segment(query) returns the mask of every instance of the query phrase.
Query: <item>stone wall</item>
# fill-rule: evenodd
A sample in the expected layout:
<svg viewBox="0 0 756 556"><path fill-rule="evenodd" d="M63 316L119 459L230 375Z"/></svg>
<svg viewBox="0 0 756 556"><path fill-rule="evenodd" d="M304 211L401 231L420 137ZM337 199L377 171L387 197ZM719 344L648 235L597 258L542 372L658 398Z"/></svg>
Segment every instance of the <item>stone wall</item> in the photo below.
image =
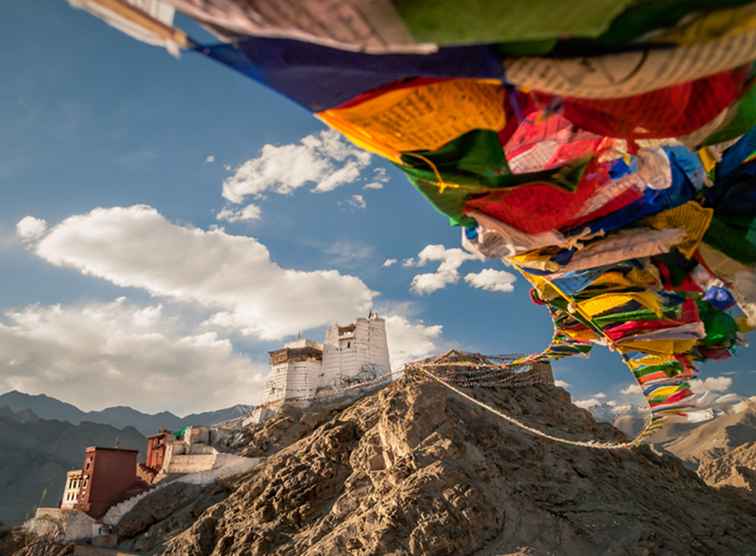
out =
<svg viewBox="0 0 756 556"><path fill-rule="evenodd" d="M88 515L80 511L72 510L62 510L58 508L38 508L35 517L25 523L24 528L38 536L52 538L65 542L71 542L94 537L103 533L106 527Z"/></svg>
<svg viewBox="0 0 756 556"><path fill-rule="evenodd" d="M169 474L180 474L193 473L210 470L214 467L216 459L216 454L211 453L209 454L174 455L168 464L164 469Z"/></svg>

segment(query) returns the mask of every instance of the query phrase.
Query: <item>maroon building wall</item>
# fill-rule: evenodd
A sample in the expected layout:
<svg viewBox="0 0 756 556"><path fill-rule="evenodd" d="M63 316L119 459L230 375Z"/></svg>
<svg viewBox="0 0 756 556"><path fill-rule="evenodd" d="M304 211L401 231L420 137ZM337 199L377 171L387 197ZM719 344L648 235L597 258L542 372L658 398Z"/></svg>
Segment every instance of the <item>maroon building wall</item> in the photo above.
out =
<svg viewBox="0 0 756 556"><path fill-rule="evenodd" d="M139 483L136 473L138 451L119 449L94 447L86 449L82 473L82 487L76 508L87 513L94 518L98 518L105 514L110 506L124 499L127 493Z"/></svg>
<svg viewBox="0 0 756 556"><path fill-rule="evenodd" d="M153 470L158 471L161 469L164 461L167 444L171 435L169 432L164 432L157 435L154 435L147 438L147 452L145 465Z"/></svg>

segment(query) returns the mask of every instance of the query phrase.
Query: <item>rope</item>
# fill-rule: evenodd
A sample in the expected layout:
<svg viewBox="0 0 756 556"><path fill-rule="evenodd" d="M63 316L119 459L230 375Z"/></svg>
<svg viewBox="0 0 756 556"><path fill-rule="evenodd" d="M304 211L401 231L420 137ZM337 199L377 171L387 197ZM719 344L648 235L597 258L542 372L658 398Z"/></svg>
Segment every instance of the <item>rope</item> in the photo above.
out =
<svg viewBox="0 0 756 556"><path fill-rule="evenodd" d="M615 443L592 441L580 441L554 436L529 426L514 418L476 399L450 384L422 367L414 367L418 370L425 374L433 380L476 405L503 419L508 422L533 435L567 445L597 449L610 450L629 449L635 447L639 441L640 435L632 441L623 443Z"/></svg>

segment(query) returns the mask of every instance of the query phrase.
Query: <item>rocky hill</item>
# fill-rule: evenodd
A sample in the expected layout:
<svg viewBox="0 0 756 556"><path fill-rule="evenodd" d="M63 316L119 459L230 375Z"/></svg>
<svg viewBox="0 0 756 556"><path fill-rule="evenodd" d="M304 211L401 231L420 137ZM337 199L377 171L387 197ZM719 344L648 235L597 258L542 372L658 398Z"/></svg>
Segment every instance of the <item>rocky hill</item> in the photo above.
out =
<svg viewBox="0 0 756 556"><path fill-rule="evenodd" d="M749 442L727 452L723 455L718 457L704 456L698 468L698 473L707 483L715 488L728 490L733 493L748 497L756 502L756 442Z"/></svg>
<svg viewBox="0 0 756 556"><path fill-rule="evenodd" d="M561 554L756 554L756 507L745 499L715 491L673 457L655 455L650 448L614 451L575 447L536 439L434 383L409 377L342 410L320 412L321 426L295 412L238 434L239 451L271 455L263 466L224 489L206 509L199 508L197 492L178 505L172 495L172 514L138 506L121 527L122 548L173 555L296 554L304 555L371 554ZM476 396L545 431L576 439L623 440L623 435L611 426L595 422L589 412L573 406L566 391L548 384L522 388L477 390ZM145 515L161 515L134 526Z"/></svg>
<svg viewBox="0 0 756 556"><path fill-rule="evenodd" d="M664 448L685 461L696 464L706 459L710 459L722 456L738 447L751 442L756 442L756 401L748 399L731 408L725 413L710 421L702 423L683 432L664 444Z"/></svg>
<svg viewBox="0 0 756 556"><path fill-rule="evenodd" d="M89 446L116 446L144 450L146 438L133 428L117 429L107 425L85 422L75 425L62 421L41 419L28 410L18 414L6 408L0 408L0 521L16 523L32 513L36 506L58 506L63 492L67 471L82 466L85 448Z"/></svg>

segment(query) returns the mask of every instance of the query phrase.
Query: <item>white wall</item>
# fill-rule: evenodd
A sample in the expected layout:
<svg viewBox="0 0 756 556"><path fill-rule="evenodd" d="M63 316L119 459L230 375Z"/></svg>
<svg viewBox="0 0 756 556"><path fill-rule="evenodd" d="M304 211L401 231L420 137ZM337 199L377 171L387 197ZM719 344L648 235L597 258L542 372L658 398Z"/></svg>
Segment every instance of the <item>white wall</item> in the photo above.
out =
<svg viewBox="0 0 756 556"><path fill-rule="evenodd" d="M339 336L337 324L328 329L324 345L323 370L320 387L341 387L340 381L341 377L354 377L366 366L372 366L377 373L377 377L390 373L390 362L384 320L380 318L360 318L355 321L355 331Z"/></svg>
<svg viewBox="0 0 756 556"><path fill-rule="evenodd" d="M208 485L218 480L230 478L251 470L260 464L265 458L250 458L224 453L218 453L214 463L214 468L182 476L172 481L161 482L153 488L118 504L111 507L102 519L103 523L114 526L145 497L155 495L162 496L158 491L166 486L175 482L198 485Z"/></svg>

